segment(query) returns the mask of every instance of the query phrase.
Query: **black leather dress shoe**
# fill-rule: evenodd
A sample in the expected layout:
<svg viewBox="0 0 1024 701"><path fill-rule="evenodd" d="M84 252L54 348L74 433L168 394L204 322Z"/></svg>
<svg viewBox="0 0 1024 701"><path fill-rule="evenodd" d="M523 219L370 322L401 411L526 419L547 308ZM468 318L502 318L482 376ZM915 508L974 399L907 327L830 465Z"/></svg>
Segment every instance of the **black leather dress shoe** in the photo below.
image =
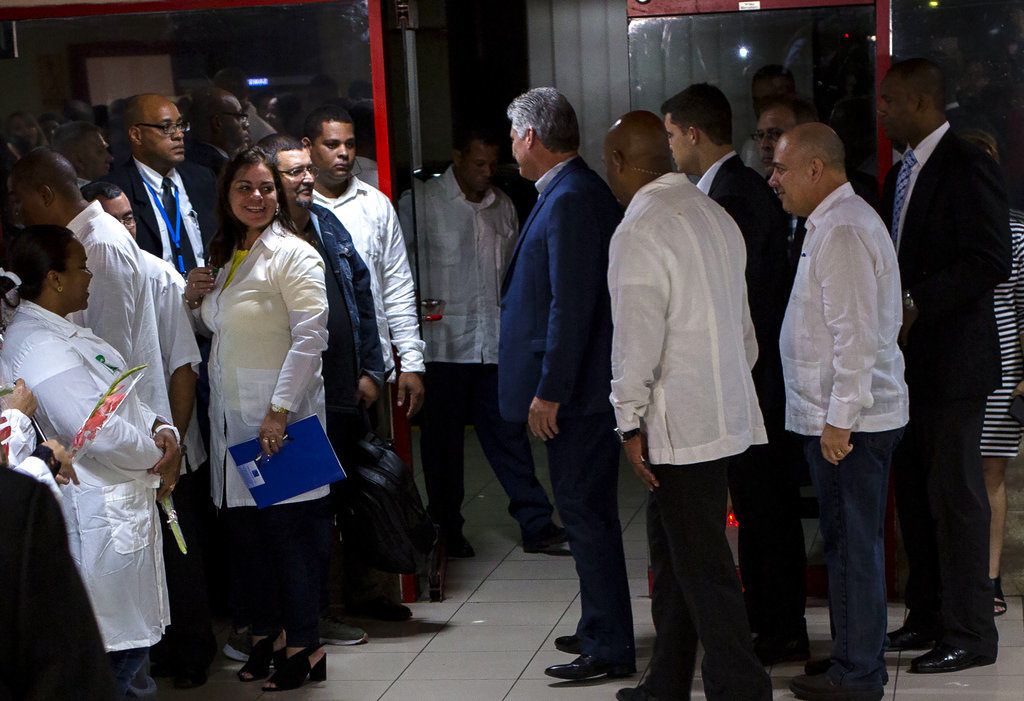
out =
<svg viewBox="0 0 1024 701"><path fill-rule="evenodd" d="M909 672L924 674L954 672L976 667L991 665L995 663L996 658L975 654L967 651L944 643L939 643L935 648L911 661Z"/></svg>
<svg viewBox="0 0 1024 701"><path fill-rule="evenodd" d="M567 542L567 537L564 529L552 523L550 523L542 529L536 538L532 538L528 540L524 539L523 544L523 549L525 553L549 553L554 550L561 552L565 549L556 547Z"/></svg>
<svg viewBox="0 0 1024 701"><path fill-rule="evenodd" d="M206 672L201 670L195 670L191 671L185 671L175 676L173 683L174 688L179 689L190 689L202 686L206 684L208 679Z"/></svg>
<svg viewBox="0 0 1024 701"><path fill-rule="evenodd" d="M548 667L544 672L548 676L564 680L579 681L604 676L615 678L630 676L636 672L635 664L614 663L591 656L581 655L572 662Z"/></svg>
<svg viewBox="0 0 1024 701"><path fill-rule="evenodd" d="M803 661L809 659L809 643L806 633L805 634L787 638L763 636L758 636L753 643L754 651L762 665L767 666L790 661Z"/></svg>
<svg viewBox="0 0 1024 701"><path fill-rule="evenodd" d="M456 558L470 558L475 557L475 552L473 548L466 538L463 535L459 534L446 539L445 544L445 553L447 557Z"/></svg>
<svg viewBox="0 0 1024 701"><path fill-rule="evenodd" d="M804 673L808 676L815 676L825 674L831 668L832 662L831 657L808 660L804 666Z"/></svg>
<svg viewBox="0 0 1024 701"><path fill-rule="evenodd" d="M812 676L802 675L791 679L789 686L790 690L797 698L807 701L880 701L884 695L884 687L880 685L876 687L847 687L839 684L825 675L818 675Z"/></svg>
<svg viewBox="0 0 1024 701"><path fill-rule="evenodd" d="M559 651L570 654L579 655L581 654L581 641L576 635L558 636L554 642L555 646Z"/></svg>
<svg viewBox="0 0 1024 701"><path fill-rule="evenodd" d="M616 694L616 701L659 701L658 697L651 694L641 686L639 687L632 687L620 689Z"/></svg>
<svg viewBox="0 0 1024 701"><path fill-rule="evenodd" d="M887 635L887 650L894 651L929 649L934 645L938 637L938 632L934 629L905 625Z"/></svg>

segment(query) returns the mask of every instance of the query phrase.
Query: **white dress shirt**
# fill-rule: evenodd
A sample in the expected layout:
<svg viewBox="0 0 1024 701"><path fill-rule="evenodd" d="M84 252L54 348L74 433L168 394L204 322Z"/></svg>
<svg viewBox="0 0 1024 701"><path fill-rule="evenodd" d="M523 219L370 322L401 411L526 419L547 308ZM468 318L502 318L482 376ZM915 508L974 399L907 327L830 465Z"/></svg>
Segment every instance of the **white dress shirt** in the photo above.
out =
<svg viewBox="0 0 1024 701"><path fill-rule="evenodd" d="M497 363L500 319L500 285L516 242L519 226L515 209L509 197L499 189L492 186L478 204L466 199L450 166L441 177L433 178L417 188L415 200L420 273L420 298L445 300L443 319L423 323L426 362L471 363ZM404 218L411 214L410 198L404 197L400 203L403 217L403 230L411 231L411 224Z"/></svg>
<svg viewBox="0 0 1024 701"><path fill-rule="evenodd" d="M17 409L5 409L0 417L0 436L4 436L2 442L7 452L7 465L12 469L36 480L48 486L58 502L62 501L63 495L47 464L40 459L31 455L36 446L36 435L30 418Z"/></svg>
<svg viewBox="0 0 1024 701"><path fill-rule="evenodd" d="M696 185L704 194L709 194L713 182L717 174L724 162L737 155L735 151L731 150L712 164L699 180Z"/></svg>
<svg viewBox="0 0 1024 701"><path fill-rule="evenodd" d="M147 275L153 296L160 350L164 368L164 381L169 385L171 375L179 368L189 364L196 373L201 360L201 355L197 344L191 315L184 300L185 280L174 265L142 250ZM190 467L195 470L206 460L207 454L199 431L195 404L193 403L192 416L186 430L181 436L181 447ZM187 469L183 462L182 471Z"/></svg>
<svg viewBox="0 0 1024 701"><path fill-rule="evenodd" d="M80 570L107 652L152 646L159 641L170 618L162 551L162 540L155 499L160 477L148 472L162 456L150 432L159 417L141 401L138 384L90 443L76 456L74 467L81 484L60 487L71 555ZM111 382L129 365L115 348L89 331L27 300L21 301L7 329L0 358L0 377L22 377L38 399L37 420L45 436L74 436Z"/></svg>
<svg viewBox="0 0 1024 701"><path fill-rule="evenodd" d="M669 172L637 191L612 239L608 277L614 325L612 352L612 402L619 428L624 431L645 426L651 463L680 465L705 462L740 453L751 445L768 442L751 374L757 355L757 345L747 303L745 273L746 249L741 233L732 218L681 174Z"/></svg>
<svg viewBox="0 0 1024 701"><path fill-rule="evenodd" d="M899 216L899 226L897 230L898 236L896 246L898 251L902 238L903 226L915 184L919 174L941 139L949 129L951 124L947 121L919 142L918 146L913 148L916 164L912 167L906 195L904 201L902 210Z"/></svg>
<svg viewBox="0 0 1024 701"><path fill-rule="evenodd" d="M834 427L856 431L877 432L899 428L908 422L908 392L904 377L904 360L896 341L902 321L901 287L897 257L884 223L874 210L846 183L827 196L806 219L806 235L781 333L780 343L787 398L786 429L807 436L821 435L826 422Z"/></svg>
<svg viewBox="0 0 1024 701"><path fill-rule="evenodd" d="M325 426L325 399L321 356L328 343L327 319L328 315L323 259L312 246L273 223L262 233L238 267L228 287L224 287L231 265L222 267L216 279L216 289L205 297L199 311L203 325L214 333L209 362L211 441L211 495L216 506L251 506L255 503L226 447L256 438L261 424L272 404L289 410L288 422L316 414ZM328 495L329 487L323 486L282 502L287 503L312 500Z"/></svg>
<svg viewBox="0 0 1024 701"><path fill-rule="evenodd" d="M425 370L423 358L424 344L420 337L414 282L398 217L391 203L383 193L352 176L349 186L341 196L331 199L314 190L314 202L330 209L351 234L354 246L369 268L386 375L391 375L395 366L392 354L392 343L397 348L403 372L421 372Z"/></svg>
<svg viewBox="0 0 1024 701"><path fill-rule="evenodd" d="M142 401L162 417L171 417L160 348L155 308L142 252L121 223L103 210L100 202L94 201L67 225L86 251L87 265L93 276L89 289L87 309L68 315L71 322L89 329L116 349L130 366L148 365L136 388Z"/></svg>
<svg viewBox="0 0 1024 701"><path fill-rule="evenodd" d="M182 220L181 235L187 235L198 267L205 266L204 248L197 214L192 207L181 177L175 169L171 169L166 176L173 182L178 195L178 205ZM173 263L173 251L167 226L157 206L152 192L146 189L161 238L163 259ZM162 192L164 177L151 168L137 160L132 159L144 181L151 186L159 198Z"/></svg>
<svg viewBox="0 0 1024 701"><path fill-rule="evenodd" d="M539 194L543 192L560 171L564 169L569 162L579 156L573 156L560 162L551 168L540 177L535 183L535 187Z"/></svg>

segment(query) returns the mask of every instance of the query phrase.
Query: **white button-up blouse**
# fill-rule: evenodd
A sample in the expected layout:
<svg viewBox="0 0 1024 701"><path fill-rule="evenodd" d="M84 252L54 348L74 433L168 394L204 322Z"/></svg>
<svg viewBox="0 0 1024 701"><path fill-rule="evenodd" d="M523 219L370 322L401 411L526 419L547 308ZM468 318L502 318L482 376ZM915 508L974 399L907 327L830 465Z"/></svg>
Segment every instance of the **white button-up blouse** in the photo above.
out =
<svg viewBox="0 0 1024 701"><path fill-rule="evenodd" d="M288 409L290 422L315 414L325 424L325 399L321 355L328 345L328 309L322 256L309 244L274 222L260 235L226 287L230 265L221 268L216 280L217 288L206 296L199 311L202 323L213 335L209 371L211 389L210 406L211 438L210 443L211 495L216 506L251 506L255 504L226 447L257 438L259 427L272 404ZM312 500L329 494L326 485L289 499L286 503Z"/></svg>

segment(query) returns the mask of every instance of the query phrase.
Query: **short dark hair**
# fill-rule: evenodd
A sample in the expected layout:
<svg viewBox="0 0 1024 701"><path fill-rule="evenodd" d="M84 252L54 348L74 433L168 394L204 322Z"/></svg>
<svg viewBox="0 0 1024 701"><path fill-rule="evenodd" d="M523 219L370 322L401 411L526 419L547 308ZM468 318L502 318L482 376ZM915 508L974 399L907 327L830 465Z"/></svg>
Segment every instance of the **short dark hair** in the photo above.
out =
<svg viewBox="0 0 1024 701"><path fill-rule="evenodd" d="M495 130L479 125L471 125L465 128L460 128L455 130L453 136L453 148L458 151L465 153L474 141L478 141L483 144L489 146L501 147L504 141Z"/></svg>
<svg viewBox="0 0 1024 701"><path fill-rule="evenodd" d="M935 108L944 112L946 100L946 91L945 78L942 70L936 63L924 58L911 58L893 64L889 70L888 75L896 75L908 84L913 90L930 98Z"/></svg>
<svg viewBox="0 0 1024 701"><path fill-rule="evenodd" d="M224 266L230 261L234 248L245 239L246 227L232 214L229 198L229 190L235 176L241 168L261 164L266 165L271 172L279 206L275 219L288 231L304 237L299 234L286 206L288 201L278 172L272 165L268 156L259 148L251 147L241 151L225 165L218 186L217 207L219 226L208 247L210 264L217 267Z"/></svg>
<svg viewBox="0 0 1024 701"><path fill-rule="evenodd" d="M342 107L330 104L325 104L314 109L305 117L303 128L303 136L312 142L322 134L322 124L330 122L336 122L354 124L351 114Z"/></svg>
<svg viewBox="0 0 1024 701"><path fill-rule="evenodd" d="M791 83L795 92L795 78L792 72L784 66L779 64L768 64L758 69L754 74L751 81L752 85L763 80L781 78Z"/></svg>
<svg viewBox="0 0 1024 701"><path fill-rule="evenodd" d="M802 124L819 121L819 116L816 107L809 101L799 97L776 96L768 99L764 102L760 111L762 113L770 109L781 107L789 109L793 112L796 124Z"/></svg>
<svg viewBox="0 0 1024 701"><path fill-rule="evenodd" d="M675 125L683 129L694 126L706 134L715 145L732 144L732 113L729 101L720 89L707 83L695 83L665 101L661 108L662 114L667 114Z"/></svg>
<svg viewBox="0 0 1024 701"><path fill-rule="evenodd" d="M36 225L25 228L12 247L8 259L8 269L21 279L21 283L18 287L19 298L31 301L39 299L48 271L66 272L67 267L68 249L74 237L73 233L64 227L52 225ZM6 294L13 286L8 278L2 278L0 287L7 302Z"/></svg>
<svg viewBox="0 0 1024 701"><path fill-rule="evenodd" d="M281 151L304 150L305 147L301 140L288 134L280 133L276 133L266 136L256 143L256 147L265 153L272 167L277 168L278 155Z"/></svg>
<svg viewBox="0 0 1024 701"><path fill-rule="evenodd" d="M88 201L91 202L101 198L108 200L115 199L124 194L122 189L115 184L104 181L93 181L85 185L80 188L83 198Z"/></svg>
<svg viewBox="0 0 1024 701"><path fill-rule="evenodd" d="M92 122L79 121L62 124L55 129L52 136L51 147L55 150L65 155L74 150L80 140L91 134L98 134L103 137L103 130Z"/></svg>

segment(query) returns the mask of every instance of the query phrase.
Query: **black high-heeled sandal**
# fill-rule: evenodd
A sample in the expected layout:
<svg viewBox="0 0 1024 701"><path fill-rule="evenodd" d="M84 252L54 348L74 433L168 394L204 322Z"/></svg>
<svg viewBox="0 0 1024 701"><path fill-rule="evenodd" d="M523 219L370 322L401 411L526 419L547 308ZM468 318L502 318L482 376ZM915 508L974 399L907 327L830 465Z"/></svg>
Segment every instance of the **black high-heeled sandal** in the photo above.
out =
<svg viewBox="0 0 1024 701"><path fill-rule="evenodd" d="M245 682L260 680L266 678L270 673L271 661L278 670L284 665L286 657L285 647L274 651L274 644L281 634L277 633L267 636L252 646L249 659L236 673L239 680Z"/></svg>
<svg viewBox="0 0 1024 701"><path fill-rule="evenodd" d="M1005 596L1001 588L1001 576L998 576L992 580L994 593L994 616L997 617L1003 615L1007 612L1007 604Z"/></svg>
<svg viewBox="0 0 1024 701"><path fill-rule="evenodd" d="M326 653L312 666L309 660L310 656L322 647L308 647L289 657L278 668L268 681L274 687L263 686L263 691L268 692L291 690L296 689L303 685L307 679L314 682L326 681L327 659Z"/></svg>

